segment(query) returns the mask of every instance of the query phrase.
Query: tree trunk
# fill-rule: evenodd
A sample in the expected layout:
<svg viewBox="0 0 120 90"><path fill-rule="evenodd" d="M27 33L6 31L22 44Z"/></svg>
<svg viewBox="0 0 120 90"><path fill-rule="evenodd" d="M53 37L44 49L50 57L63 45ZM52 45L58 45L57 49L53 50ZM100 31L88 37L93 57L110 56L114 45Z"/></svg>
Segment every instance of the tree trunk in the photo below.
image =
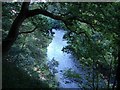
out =
<svg viewBox="0 0 120 90"><path fill-rule="evenodd" d="M3 51L3 55L5 55L9 50L17 38L18 37L19 29L19 28L24 20L25 20L25 16L20 14L19 14L15 20L14 21L8 34L6 38L5 39L4 41L3 39L3 43L2 47Z"/></svg>
<svg viewBox="0 0 120 90"><path fill-rule="evenodd" d="M10 49L13 44L16 40L18 36L19 32L19 28L24 20L28 17L26 17L28 13L28 11L29 3L25 3L25 1L22 5L20 13L18 15L12 24L12 25L8 34L6 38L3 40L2 45L2 51L3 57L6 53L7 55L7 53Z"/></svg>

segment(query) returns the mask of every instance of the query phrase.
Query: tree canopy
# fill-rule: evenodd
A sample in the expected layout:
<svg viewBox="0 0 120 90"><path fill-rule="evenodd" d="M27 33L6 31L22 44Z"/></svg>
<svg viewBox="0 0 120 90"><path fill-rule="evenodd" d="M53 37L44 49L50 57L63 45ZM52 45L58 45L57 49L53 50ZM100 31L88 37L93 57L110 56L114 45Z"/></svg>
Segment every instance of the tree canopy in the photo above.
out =
<svg viewBox="0 0 120 90"><path fill-rule="evenodd" d="M115 2L103 3L98 3L88 2L90 3L76 2L73 3L69 2L64 2L58 3L50 2L36 3L38 2L33 3L27 2L20 3L16 2L17 3L4 3L2 4L3 8L3 13L2 17L3 21L2 26L3 24L3 55L7 55L6 54L14 45L18 41L22 40L21 43L22 41L21 47L23 43L27 44L29 41L28 47L31 47L29 42L35 42L36 46L39 46L39 48L47 47L48 44L46 44L48 39L44 38L45 37L49 37L50 39L51 29L54 28L65 28L67 32L64 36L64 39L66 39L68 44L68 46L64 47L63 50L65 52L71 53L80 61L89 66L93 65L97 70L104 62L104 65L108 66L108 69L113 71L114 71L113 76L115 77L116 74L117 86L118 87L120 87L120 75L119 77L120 71L119 72L120 66L120 59L119 55L120 51L120 32L119 27L120 23L120 16L119 18L120 13L119 11L120 7L120 3ZM40 40L43 40L44 44L39 43L39 39L38 40L37 42L33 41L36 40L35 38L41 38ZM30 39L31 36L34 36L34 39ZM31 33L34 33L31 35L27 35ZM28 53L32 55L32 52ZM113 69L109 69L110 67ZM29 37L28 39L25 38ZM24 39L19 39L22 38ZM18 45L19 47L19 42ZM32 46L33 47L34 43ZM115 64L110 64L113 63ZM117 66L117 71L116 69Z"/></svg>

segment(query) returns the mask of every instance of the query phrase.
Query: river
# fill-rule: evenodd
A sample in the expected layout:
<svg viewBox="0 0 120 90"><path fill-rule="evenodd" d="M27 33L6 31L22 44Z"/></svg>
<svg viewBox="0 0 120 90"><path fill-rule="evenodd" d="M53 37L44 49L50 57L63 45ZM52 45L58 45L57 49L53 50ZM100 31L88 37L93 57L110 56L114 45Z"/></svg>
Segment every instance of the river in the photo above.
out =
<svg viewBox="0 0 120 90"><path fill-rule="evenodd" d="M54 73L55 75L55 76L57 79L59 83L59 87L62 88L80 88L80 84L79 86L80 82L79 84L73 80L65 77L64 71L69 70L70 70L76 73L82 74L81 77L82 75L82 79L84 79L85 72L83 71L79 65L77 65L77 64L73 58L72 59L71 54L68 54L62 51L62 48L66 46L67 46L67 41L63 40L63 35L64 37L65 31L63 30L57 30L53 29L53 32L55 32L54 36L52 41L47 48L47 55L49 63L53 63L51 62L56 63L54 62L58 63L58 66L54 67L54 64L50 64L49 66L51 70L51 72L56 72Z"/></svg>

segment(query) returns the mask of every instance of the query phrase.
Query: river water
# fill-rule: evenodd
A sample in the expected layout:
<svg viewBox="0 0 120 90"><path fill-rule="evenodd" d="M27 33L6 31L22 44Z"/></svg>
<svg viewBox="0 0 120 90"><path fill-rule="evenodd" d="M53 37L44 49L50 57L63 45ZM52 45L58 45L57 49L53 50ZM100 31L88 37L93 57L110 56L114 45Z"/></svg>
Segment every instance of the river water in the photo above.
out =
<svg viewBox="0 0 120 90"><path fill-rule="evenodd" d="M67 41L63 40L63 35L64 37L65 31L63 30L57 30L53 29L53 32L55 32L52 42L50 43L47 49L48 62L51 63L54 61L55 64L55 62L58 63L58 67L57 65L55 68L53 64L49 64L49 66L51 70L51 72L56 72L54 73L56 78L59 83L59 87L62 88L80 88L79 84L73 80L65 77L64 72L64 71L69 70L71 70L75 72L76 73L82 74L82 79L84 79L85 72L83 71L79 65L77 65L77 64L73 58L72 59L71 54L68 54L62 51L62 48L66 46L67 46Z"/></svg>

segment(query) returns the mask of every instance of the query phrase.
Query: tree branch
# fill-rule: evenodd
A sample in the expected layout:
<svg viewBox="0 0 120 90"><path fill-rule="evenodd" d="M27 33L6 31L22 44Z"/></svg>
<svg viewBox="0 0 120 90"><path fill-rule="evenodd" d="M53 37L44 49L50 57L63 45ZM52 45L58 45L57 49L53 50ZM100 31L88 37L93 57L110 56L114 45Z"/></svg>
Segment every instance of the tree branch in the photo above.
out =
<svg viewBox="0 0 120 90"><path fill-rule="evenodd" d="M41 14L45 16L47 16L57 20L62 20L64 23L65 19L63 17L56 15L53 14L45 10L41 9L36 9L32 10L29 10L27 16L28 17L32 17L36 15Z"/></svg>
<svg viewBox="0 0 120 90"><path fill-rule="evenodd" d="M36 26L33 30L24 32L19 32L19 36L21 34L26 34L34 32L37 28Z"/></svg>
<svg viewBox="0 0 120 90"><path fill-rule="evenodd" d="M30 2L23 2L20 13L22 13L26 11L28 11Z"/></svg>
<svg viewBox="0 0 120 90"><path fill-rule="evenodd" d="M39 14L52 18L57 20L61 20L64 24L65 23L66 26L70 26L73 25L72 21L76 19L75 18L71 19L70 20L68 15L67 15L64 17L58 15L54 15L54 14L47 11L43 9L39 9L29 10L29 6L30 2L23 2L20 13L18 15L12 24L12 25L8 34L6 38L5 39L4 41L3 39L3 46L2 44L3 49L3 53L4 53L8 52L11 47L17 38L19 34L28 33L30 33L34 31L35 31L36 28L31 31L25 32L21 32L19 33L19 29L24 20L30 17L32 17Z"/></svg>
<svg viewBox="0 0 120 90"><path fill-rule="evenodd" d="M63 21L64 22L66 26L68 25L72 25L72 21L75 20L77 20L81 22L85 23L91 27L92 29L96 30L94 26L93 27L92 23L88 22L87 21L82 19L79 17L74 16L72 17L68 17L66 18L61 16L55 15L54 14L47 11L43 9L35 9L33 10L28 10L27 17L27 18L32 17L39 14L50 17L50 18ZM69 27L67 27L67 28L68 28Z"/></svg>

